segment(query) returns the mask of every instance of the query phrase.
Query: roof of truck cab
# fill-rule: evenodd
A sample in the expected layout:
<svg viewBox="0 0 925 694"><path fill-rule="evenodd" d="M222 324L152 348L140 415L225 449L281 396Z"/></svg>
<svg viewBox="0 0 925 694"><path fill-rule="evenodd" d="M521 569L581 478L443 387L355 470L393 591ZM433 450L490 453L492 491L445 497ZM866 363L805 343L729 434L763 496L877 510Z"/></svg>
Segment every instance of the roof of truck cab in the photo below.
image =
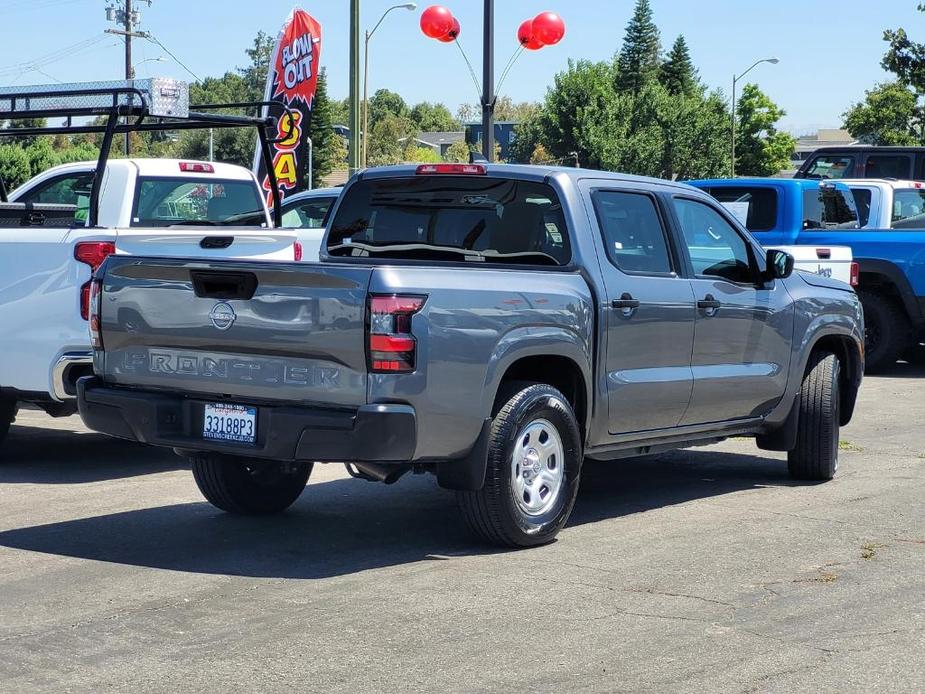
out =
<svg viewBox="0 0 925 694"><path fill-rule="evenodd" d="M141 176L170 177L183 177L200 178L204 176L214 176L229 180L251 180L251 174L249 170L236 165L222 163L198 161L197 160L128 158L129 159L109 159L106 167L112 170L134 168ZM97 161L84 161L61 165L47 170L43 175L49 174L54 175L85 171L90 172L96 170ZM180 170L180 163L210 164L214 169L214 174L207 174L199 172L184 172Z"/></svg>
<svg viewBox="0 0 925 694"><path fill-rule="evenodd" d="M698 188L715 187L725 187L729 188L742 187L772 187L799 190L818 188L823 182L830 185L843 182L839 180L799 179L793 179L762 177L744 177L732 179L704 179L687 181L688 184Z"/></svg>
<svg viewBox="0 0 925 694"><path fill-rule="evenodd" d="M579 168L556 166L513 164L492 164L476 163L486 168L488 177L510 177L541 182L550 177L564 177L576 181L589 179L636 183L685 190L691 190L684 182L678 182L662 179L615 172ZM369 168L359 174L359 180L416 176L419 165L413 164ZM439 176L444 174L422 174L428 176Z"/></svg>
<svg viewBox="0 0 925 694"><path fill-rule="evenodd" d="M897 190L902 189L925 189L925 183L919 181L895 179L851 178L853 179L837 179L837 181L849 186L860 186L867 185L889 187Z"/></svg>

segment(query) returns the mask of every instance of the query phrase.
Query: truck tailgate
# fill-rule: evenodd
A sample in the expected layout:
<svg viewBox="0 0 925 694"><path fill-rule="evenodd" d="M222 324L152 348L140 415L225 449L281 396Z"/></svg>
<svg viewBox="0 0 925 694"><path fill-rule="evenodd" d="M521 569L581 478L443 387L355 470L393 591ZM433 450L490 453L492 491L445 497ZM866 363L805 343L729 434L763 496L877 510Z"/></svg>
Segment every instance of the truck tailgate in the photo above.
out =
<svg viewBox="0 0 925 694"><path fill-rule="evenodd" d="M142 256L232 259L275 260L293 261L295 257L293 247L298 235L292 230L279 230L228 228L206 228L175 227L154 229L117 229L116 254Z"/></svg>
<svg viewBox="0 0 925 694"><path fill-rule="evenodd" d="M834 279L850 284L851 278L851 265L853 261L852 248L844 246L833 246L819 247L810 245L776 246L766 247L780 249L792 255L795 260L795 270L815 274Z"/></svg>
<svg viewBox="0 0 925 694"><path fill-rule="evenodd" d="M105 353L98 353L97 373L110 383L232 398L236 401L273 402L358 406L366 403L366 355L364 341L367 291L372 269L343 266L111 256L105 267L100 308L101 333Z"/></svg>

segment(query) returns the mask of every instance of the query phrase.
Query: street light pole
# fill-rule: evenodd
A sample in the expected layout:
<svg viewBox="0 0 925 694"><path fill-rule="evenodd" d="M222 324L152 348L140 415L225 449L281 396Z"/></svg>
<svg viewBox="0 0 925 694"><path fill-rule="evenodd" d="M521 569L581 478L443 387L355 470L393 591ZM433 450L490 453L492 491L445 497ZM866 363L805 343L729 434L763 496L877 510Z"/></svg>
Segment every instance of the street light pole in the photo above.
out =
<svg viewBox="0 0 925 694"><path fill-rule="evenodd" d="M779 59L775 57L758 60L754 63L746 70L738 76L733 75L732 88L732 97L731 112L732 116L731 125L731 160L730 177L735 179L736 163L736 124L737 108L736 93L737 83L749 73L754 68L763 63L775 64L779 63Z"/></svg>
<svg viewBox="0 0 925 694"><path fill-rule="evenodd" d="M417 7L416 2L411 2L395 5L389 8L384 12L372 30L367 30L365 34L363 96L363 118L362 141L363 141L361 166L365 169L368 165L368 136L369 130L368 115L368 80L369 58L369 46L370 40L389 13L396 9L405 9L413 12Z"/></svg>

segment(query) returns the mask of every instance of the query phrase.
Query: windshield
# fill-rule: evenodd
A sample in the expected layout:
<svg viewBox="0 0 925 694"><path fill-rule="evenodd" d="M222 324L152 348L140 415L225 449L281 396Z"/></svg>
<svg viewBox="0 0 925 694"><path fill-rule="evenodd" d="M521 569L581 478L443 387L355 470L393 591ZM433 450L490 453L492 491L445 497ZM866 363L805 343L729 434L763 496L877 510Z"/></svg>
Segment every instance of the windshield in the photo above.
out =
<svg viewBox="0 0 925 694"><path fill-rule="evenodd" d="M322 197L312 198L291 203L284 203L282 207L283 214L282 223L283 228L295 228L316 229L324 227L328 212L336 199L335 195L328 197Z"/></svg>
<svg viewBox="0 0 925 694"><path fill-rule="evenodd" d="M357 181L345 194L330 228L327 251L333 256L366 257L372 256L409 259L512 263L547 265L566 265L571 259L569 240L561 205L555 192L546 184L481 176L448 176L439 175Z"/></svg>
<svg viewBox="0 0 925 694"><path fill-rule="evenodd" d="M132 221L132 227L165 227L181 225L268 226L264 206L255 184L246 180L230 180L209 178L195 179L185 178L143 178L139 181Z"/></svg>
<svg viewBox="0 0 925 694"><path fill-rule="evenodd" d="M804 173L805 178L816 179L838 179L850 176L854 169L854 161L853 157L841 155L822 155L815 158Z"/></svg>

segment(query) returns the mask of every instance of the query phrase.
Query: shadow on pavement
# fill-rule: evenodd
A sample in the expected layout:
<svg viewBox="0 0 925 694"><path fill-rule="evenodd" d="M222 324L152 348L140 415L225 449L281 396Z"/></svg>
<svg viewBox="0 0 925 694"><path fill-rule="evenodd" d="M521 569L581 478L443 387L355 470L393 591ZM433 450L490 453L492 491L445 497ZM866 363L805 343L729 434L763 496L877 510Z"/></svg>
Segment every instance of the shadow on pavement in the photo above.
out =
<svg viewBox="0 0 925 694"><path fill-rule="evenodd" d="M256 577L313 579L351 574L375 568L493 552L491 548L473 542L456 510L452 493L439 489L431 477L407 477L393 487L346 479L310 484L301 498L286 514L267 518L235 517L221 513L204 502L171 505L0 532L0 546L99 561L188 572ZM782 461L704 450L671 454L649 459L589 465L570 526L574 526L747 489L790 484Z"/></svg>
<svg viewBox="0 0 925 694"><path fill-rule="evenodd" d="M158 449L97 434L82 433L70 430L14 425L5 441L0 446L0 485L29 483L44 484L80 484L163 472L188 467L186 461L168 450Z"/></svg>
<svg viewBox="0 0 925 694"><path fill-rule="evenodd" d="M925 377L925 361L921 360L917 360L914 362L901 361L894 364L888 368L871 375L880 378L900 379L911 378L921 378ZM925 349L922 353L925 354Z"/></svg>

